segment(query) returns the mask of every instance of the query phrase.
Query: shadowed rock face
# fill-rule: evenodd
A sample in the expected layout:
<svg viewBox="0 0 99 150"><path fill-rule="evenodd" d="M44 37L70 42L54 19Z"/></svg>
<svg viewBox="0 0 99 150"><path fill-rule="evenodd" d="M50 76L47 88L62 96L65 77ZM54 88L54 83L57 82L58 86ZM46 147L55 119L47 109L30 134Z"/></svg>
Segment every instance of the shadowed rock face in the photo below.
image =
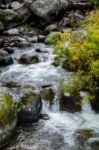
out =
<svg viewBox="0 0 99 150"><path fill-rule="evenodd" d="M81 111L81 107L79 97L78 97L74 95L68 95L62 94L60 100L60 110L66 111L69 112L74 112Z"/></svg>

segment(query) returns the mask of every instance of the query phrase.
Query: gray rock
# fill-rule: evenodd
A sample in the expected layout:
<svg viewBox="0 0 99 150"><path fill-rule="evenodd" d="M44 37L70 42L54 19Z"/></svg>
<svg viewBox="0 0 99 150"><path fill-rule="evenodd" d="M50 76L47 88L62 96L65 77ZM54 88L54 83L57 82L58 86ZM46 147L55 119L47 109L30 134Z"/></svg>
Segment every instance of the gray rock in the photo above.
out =
<svg viewBox="0 0 99 150"><path fill-rule="evenodd" d="M31 43L26 41L21 41L23 42L19 42L18 45L18 46L22 48L26 47L30 47L31 45Z"/></svg>
<svg viewBox="0 0 99 150"><path fill-rule="evenodd" d="M27 42L27 39L23 37L18 37L17 41L18 40L20 42Z"/></svg>
<svg viewBox="0 0 99 150"><path fill-rule="evenodd" d="M38 35L38 42L44 42L46 38L46 36L42 35Z"/></svg>
<svg viewBox="0 0 99 150"><path fill-rule="evenodd" d="M10 29L4 32L6 34L10 36L11 35L19 35L19 30L16 28L12 28L14 29Z"/></svg>
<svg viewBox="0 0 99 150"><path fill-rule="evenodd" d="M7 21L11 21L15 19L17 19L18 16L19 15L12 10L8 9L1 10L0 8L0 20L4 22Z"/></svg>
<svg viewBox="0 0 99 150"><path fill-rule="evenodd" d="M11 57L8 52L5 51L0 49L0 66L4 66L9 65L13 63L13 61Z"/></svg>
<svg viewBox="0 0 99 150"><path fill-rule="evenodd" d="M19 15L22 17L27 14L28 10L28 6L24 4L22 4L18 6L13 9L17 14L18 12L18 16Z"/></svg>
<svg viewBox="0 0 99 150"><path fill-rule="evenodd" d="M17 14L17 13L10 9L6 9L2 10L0 8L0 20L4 25L5 30L6 29L10 29L13 28L19 24L20 24L20 20L22 19L20 15Z"/></svg>
<svg viewBox="0 0 99 150"><path fill-rule="evenodd" d="M37 16L44 20L45 22L50 23L59 15L59 13L66 9L68 6L68 1L66 0L37 0L33 2L31 6L31 11Z"/></svg>
<svg viewBox="0 0 99 150"><path fill-rule="evenodd" d="M19 8L21 4L21 3L17 1L13 1L11 4L11 7L13 10Z"/></svg>

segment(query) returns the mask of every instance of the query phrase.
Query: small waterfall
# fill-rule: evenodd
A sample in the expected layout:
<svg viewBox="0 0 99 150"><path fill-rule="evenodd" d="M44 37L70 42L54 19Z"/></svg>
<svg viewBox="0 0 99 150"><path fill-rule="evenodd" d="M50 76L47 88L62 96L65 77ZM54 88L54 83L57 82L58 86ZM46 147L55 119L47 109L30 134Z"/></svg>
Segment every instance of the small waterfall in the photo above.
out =
<svg viewBox="0 0 99 150"><path fill-rule="evenodd" d="M82 107L82 112L84 113L91 114L89 115L94 114L94 111L92 110L90 102L87 102L83 104Z"/></svg>

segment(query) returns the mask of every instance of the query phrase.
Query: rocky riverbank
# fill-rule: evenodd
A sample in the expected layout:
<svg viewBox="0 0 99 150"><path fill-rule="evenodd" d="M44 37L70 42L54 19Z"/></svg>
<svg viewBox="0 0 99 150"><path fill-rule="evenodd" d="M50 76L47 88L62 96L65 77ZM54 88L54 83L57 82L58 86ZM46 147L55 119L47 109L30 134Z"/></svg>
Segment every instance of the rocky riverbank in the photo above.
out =
<svg viewBox="0 0 99 150"><path fill-rule="evenodd" d="M80 130L80 124L73 127L76 122L75 118L77 117L81 124L84 120L79 120L79 116L77 112L81 113L80 117L88 121L82 112L82 106L77 104L77 98L59 92L58 85L60 80L66 78L71 75L71 73L63 69L61 64L56 67L53 65L56 55L53 55L52 52L53 46L47 45L45 40L48 34L52 31L60 31L62 32L64 28L68 27L73 29L77 28L83 19L85 13L93 7L89 1L55 0L29 0L15 1L7 0L3 1L0 1L0 91L1 95L0 100L0 139L0 148L5 147L9 142L14 132L18 130L18 132L24 130L24 125L28 125L33 124L30 136L24 138L23 141L27 139L29 144L32 139L34 143L27 146L23 145L22 141L18 140L20 133L15 137L17 142L6 148L12 150L14 149L19 150L30 150L31 148L34 150L52 150L59 149L63 150L69 147L69 150L73 147L69 143L69 139L67 135L65 140L64 130L66 134L70 134L70 138L77 134L77 139L79 135L82 141L83 139L88 141L88 139L94 135L90 133L97 133L91 129ZM70 123L73 126L72 133L64 126ZM36 122L38 122L36 125L36 132L33 138L34 128ZM68 115L72 115L73 119L71 120ZM43 134L44 132L44 138L39 140ZM66 141L65 142L66 138L68 142L68 147ZM57 143L54 146L53 141ZM48 140L46 142L46 134ZM43 118L47 121L42 121ZM40 143L37 146L37 141ZM84 147L80 144L81 148ZM92 111L92 117L94 114ZM64 120L67 119L67 123ZM75 112L76 114L71 114ZM53 127L50 125L53 124ZM17 127L17 130L14 129ZM27 134L27 131L24 132ZM45 114L49 114L49 116Z"/></svg>

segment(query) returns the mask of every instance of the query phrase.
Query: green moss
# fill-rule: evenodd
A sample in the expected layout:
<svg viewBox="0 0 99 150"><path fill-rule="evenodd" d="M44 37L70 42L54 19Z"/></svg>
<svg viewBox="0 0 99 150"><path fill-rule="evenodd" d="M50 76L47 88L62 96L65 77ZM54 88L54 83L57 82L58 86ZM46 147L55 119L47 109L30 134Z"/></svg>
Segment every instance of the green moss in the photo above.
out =
<svg viewBox="0 0 99 150"><path fill-rule="evenodd" d="M5 94L4 92L4 94L0 93L0 125L4 125L5 124L10 123L10 121L12 121L12 118L13 120L16 114L15 104L14 103L12 98L9 94Z"/></svg>

